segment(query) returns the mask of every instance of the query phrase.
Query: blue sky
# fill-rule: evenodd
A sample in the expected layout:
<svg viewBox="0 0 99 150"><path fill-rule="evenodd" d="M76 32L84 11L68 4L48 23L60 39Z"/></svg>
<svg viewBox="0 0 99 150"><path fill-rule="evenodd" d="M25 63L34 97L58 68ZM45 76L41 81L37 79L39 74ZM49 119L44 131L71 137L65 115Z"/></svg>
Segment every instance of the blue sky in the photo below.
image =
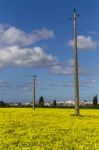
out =
<svg viewBox="0 0 99 150"><path fill-rule="evenodd" d="M73 20L69 21L69 17L73 17L73 10L75 7L80 15L77 21L77 37L78 41L79 63L79 74L80 96L80 100L91 100L95 94L99 95L99 49L99 21L98 17L99 11L99 0L92 1L94 0L67 0L69 1L63 0L20 0L22 1L16 0L0 0L0 100L8 101L25 102L31 102L32 98L32 77L35 73L38 76L36 82L36 95L37 101L41 95L45 97L45 101L58 100L63 100L74 99L74 60L73 37Z"/></svg>

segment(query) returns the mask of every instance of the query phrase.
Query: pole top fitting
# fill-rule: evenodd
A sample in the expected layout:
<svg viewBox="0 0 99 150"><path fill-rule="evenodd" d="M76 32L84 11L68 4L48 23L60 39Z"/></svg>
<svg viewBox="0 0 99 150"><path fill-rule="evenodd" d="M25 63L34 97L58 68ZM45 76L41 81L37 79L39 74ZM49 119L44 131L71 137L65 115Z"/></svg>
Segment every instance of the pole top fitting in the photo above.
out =
<svg viewBox="0 0 99 150"><path fill-rule="evenodd" d="M76 12L76 8L75 7L73 11L74 11L75 14Z"/></svg>
<svg viewBox="0 0 99 150"><path fill-rule="evenodd" d="M33 78L36 78L38 76L36 75L32 75Z"/></svg>

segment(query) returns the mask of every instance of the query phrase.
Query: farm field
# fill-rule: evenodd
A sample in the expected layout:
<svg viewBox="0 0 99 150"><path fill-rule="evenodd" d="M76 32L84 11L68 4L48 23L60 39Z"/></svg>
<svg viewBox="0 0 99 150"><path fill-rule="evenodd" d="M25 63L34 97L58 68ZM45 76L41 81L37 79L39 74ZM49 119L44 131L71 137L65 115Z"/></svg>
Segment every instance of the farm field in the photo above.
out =
<svg viewBox="0 0 99 150"><path fill-rule="evenodd" d="M82 115L77 117L74 115L74 110L72 109L52 109L44 108L46 109L38 108L36 110L32 110L32 108L0 108L0 150L99 150L99 110L89 109L82 109L80 110L81 114Z"/></svg>

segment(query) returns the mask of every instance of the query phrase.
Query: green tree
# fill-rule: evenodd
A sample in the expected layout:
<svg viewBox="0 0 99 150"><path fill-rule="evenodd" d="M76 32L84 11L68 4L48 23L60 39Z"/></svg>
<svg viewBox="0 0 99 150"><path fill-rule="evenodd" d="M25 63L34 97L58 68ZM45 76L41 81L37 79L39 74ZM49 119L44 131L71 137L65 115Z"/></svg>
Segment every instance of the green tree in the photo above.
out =
<svg viewBox="0 0 99 150"><path fill-rule="evenodd" d="M4 107L5 105L6 104L2 101L0 101L0 107Z"/></svg>
<svg viewBox="0 0 99 150"><path fill-rule="evenodd" d="M96 106L98 101L97 95L93 97L93 106Z"/></svg>
<svg viewBox="0 0 99 150"><path fill-rule="evenodd" d="M53 106L56 107L56 100L53 101Z"/></svg>
<svg viewBox="0 0 99 150"><path fill-rule="evenodd" d="M41 96L39 100L39 105L40 107L44 107L44 98Z"/></svg>

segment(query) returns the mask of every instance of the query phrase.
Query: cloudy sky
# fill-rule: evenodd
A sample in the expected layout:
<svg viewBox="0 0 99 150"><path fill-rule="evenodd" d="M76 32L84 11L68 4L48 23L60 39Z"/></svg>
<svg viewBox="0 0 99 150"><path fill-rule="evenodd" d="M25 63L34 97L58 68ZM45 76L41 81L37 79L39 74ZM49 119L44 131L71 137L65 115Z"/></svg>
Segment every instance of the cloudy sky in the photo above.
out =
<svg viewBox="0 0 99 150"><path fill-rule="evenodd" d="M36 84L36 97L38 100L41 95L44 96L45 100L48 101L56 99L57 100L74 99L74 60L73 37L73 9L76 8L80 16L77 21L77 38L78 42L79 62L79 74L80 96L80 100L91 100L95 94L99 95L99 16L99 1L97 0L59 0L8 0L0 0L0 100L8 101L25 102L31 102L32 98L32 87L33 81L32 79L34 74L37 75ZM72 17L71 21L70 22L69 17Z"/></svg>

